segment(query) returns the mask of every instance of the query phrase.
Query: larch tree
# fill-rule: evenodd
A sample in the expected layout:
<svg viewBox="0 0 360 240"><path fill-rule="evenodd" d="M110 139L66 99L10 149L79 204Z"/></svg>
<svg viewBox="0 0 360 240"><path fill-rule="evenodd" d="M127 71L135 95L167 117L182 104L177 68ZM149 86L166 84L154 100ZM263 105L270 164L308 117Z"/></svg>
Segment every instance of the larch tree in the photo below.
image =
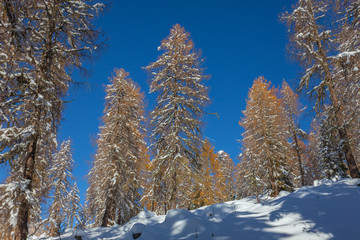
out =
<svg viewBox="0 0 360 240"><path fill-rule="evenodd" d="M284 109L285 113L286 121L285 121L287 128L288 137L290 141L289 152L288 156L294 164L297 170L295 175L299 178L297 186L305 186L305 172L303 164L304 143L302 142L306 134L298 126L298 119L300 112L300 105L299 101L298 96L291 88L286 81L283 81L281 90L280 91L280 96L283 101Z"/></svg>
<svg viewBox="0 0 360 240"><path fill-rule="evenodd" d="M331 105L335 114L334 119L336 128L342 143L342 149L346 157L347 163L351 177L360 178L360 172L357 166L350 140L349 129L346 119L345 108L341 98L341 89L337 86L340 84L336 76L336 65L344 63L343 59L350 60L349 56L359 56L360 52L357 50L350 53L345 51L341 51L338 44L334 45L337 41L337 36L336 32L339 30L338 23L347 18L340 17L340 21L333 21L334 16L330 14L331 6L335 6L334 1L316 0L299 0L292 13L285 13L282 18L286 21L289 27L290 38L293 48L291 49L293 53L299 60L306 70L300 81L299 88L309 87L311 85L315 85L312 90L316 93L317 99L317 106L321 107L324 103L324 99L329 98ZM325 26L326 19L331 22L331 26ZM345 44L343 49L347 49L347 44ZM338 19L339 15L334 18ZM353 1L345 1L348 3Z"/></svg>
<svg viewBox="0 0 360 240"><path fill-rule="evenodd" d="M72 198L74 193L70 191L72 191L72 182L74 178L71 172L73 167L74 162L72 158L71 147L71 139L65 141L60 145L60 149L53 157L52 165L49 171L49 177L51 180L52 193L51 196L52 201L49 209L47 223L48 221L48 232L47 230L49 236L58 236L65 227L69 227L67 224L70 220L66 213L72 207L69 200L69 197Z"/></svg>
<svg viewBox="0 0 360 240"><path fill-rule="evenodd" d="M194 176L196 177L195 182L193 193L192 201L193 205L193 208L196 208L217 203L216 198L217 193L219 190L216 185L216 179L215 181L216 172L219 167L217 160L217 156L215 152L214 153L214 148L211 144L209 140L205 140L202 148L201 155L201 162L199 172Z"/></svg>
<svg viewBox="0 0 360 240"><path fill-rule="evenodd" d="M305 181L306 185L312 185L314 181L314 180L318 180L321 179L321 170L320 166L319 153L322 150L318 148L321 146L318 143L318 134L320 127L318 122L318 118L315 118L312 123L311 126L310 132L308 134L304 160L305 172Z"/></svg>
<svg viewBox="0 0 360 240"><path fill-rule="evenodd" d="M106 88L106 99L103 121L97 141L97 151L94 158L93 166L89 174L89 187L87 191L87 198L90 214L94 221L94 226L110 226L114 224L124 224L137 214L140 210L140 201L141 167L147 155L146 150L146 144L144 140L144 130L142 124L144 120L144 112L143 95L133 81L129 78L129 74L122 69L117 69L114 76L110 79L111 83Z"/></svg>
<svg viewBox="0 0 360 240"><path fill-rule="evenodd" d="M153 75L150 85L150 93L158 93L157 104L150 117L150 124L152 128L151 138L153 154L154 155L151 164L151 184L147 190L145 197L150 202L152 206L150 210L163 213L169 209L178 208L187 208L191 201L191 190L192 183L188 181L193 178L191 176L197 172L202 141L201 132L201 118L204 112L204 106L209 100L207 90L204 84L205 75L201 66L203 61L200 57L200 52L195 50L193 41L190 38L190 34L180 25L176 24L171 30L169 36L163 40L158 50L162 50L163 54L156 61L145 68Z"/></svg>
<svg viewBox="0 0 360 240"><path fill-rule="evenodd" d="M248 98L246 102L246 110L242 112L244 116L239 123L245 130L242 141L244 150L246 153L246 161L256 170L248 169L246 174L256 174L254 179L259 178L265 185L263 190L269 190L271 195L276 196L281 190L292 191L291 175L286 157L286 151L288 147L286 136L284 132L284 110L281 101L277 96L276 90L271 87L271 82L267 82L262 76L254 81L253 85L249 92ZM259 185L255 182L254 186Z"/></svg>
<svg viewBox="0 0 360 240"><path fill-rule="evenodd" d="M0 33L3 40L0 44L0 86L2 93L0 99L0 162L11 162L11 173L7 183L14 187L13 191L15 198L10 197L3 201L11 206L12 212L11 231L12 238L18 240L26 240L28 233L28 227L40 219L40 210L39 203L48 190L45 180L51 157L56 148L57 129L60 121L63 107L63 99L71 82L70 69L81 68L81 62L86 58L91 56L97 46L98 33L92 25L92 21L102 4L92 4L87 1L17 1L5 0L0 3ZM11 218L5 218L0 221L6 223Z"/></svg>
<svg viewBox="0 0 360 240"><path fill-rule="evenodd" d="M232 159L230 158L229 154L221 150L217 152L217 157L216 162L217 160L219 166L217 170L215 175L215 179L221 187L216 189L219 194L220 190L221 189L222 189L221 193L222 197L219 200L219 202L223 202L233 200L235 195L234 182L235 166Z"/></svg>
<svg viewBox="0 0 360 240"><path fill-rule="evenodd" d="M82 207L80 201L80 193L76 182L75 182L68 193L66 197L67 204L67 208L65 210L65 220L66 218L65 226L66 230L74 227L74 225L78 226L82 224L82 221L80 215L81 215Z"/></svg>
<svg viewBox="0 0 360 240"><path fill-rule="evenodd" d="M201 155L201 160L200 169L194 180L195 184L195 188L193 200L195 208L200 207L206 205L210 205L227 201L233 200L235 195L234 178L235 171L235 167L233 162L229 155L225 151L220 151L217 153L214 152L214 148L208 140L205 140L202 150Z"/></svg>
<svg viewBox="0 0 360 240"><path fill-rule="evenodd" d="M247 147L239 157L241 162L237 165L237 169L236 186L237 187L236 191L236 195L237 199L238 199L254 195L255 193L257 200L257 202L260 203L259 195L263 193L266 188L266 184L263 179L262 174L263 174L262 169L258 167L262 164L261 159L255 158L251 155L252 153L250 149Z"/></svg>

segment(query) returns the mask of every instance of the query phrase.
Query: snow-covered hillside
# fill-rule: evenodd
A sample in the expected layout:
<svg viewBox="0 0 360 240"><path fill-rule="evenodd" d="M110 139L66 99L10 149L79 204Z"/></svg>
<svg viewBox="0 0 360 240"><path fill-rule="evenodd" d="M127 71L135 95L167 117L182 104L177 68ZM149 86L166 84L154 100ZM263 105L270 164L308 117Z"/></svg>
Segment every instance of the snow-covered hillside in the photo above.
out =
<svg viewBox="0 0 360 240"><path fill-rule="evenodd" d="M98 228L83 230L81 234L83 240L93 239L106 240L134 239L132 235L141 234L138 240L183 239L267 239L307 239L344 239L351 240L360 239L359 231L360 225L360 179L345 179L336 182L325 180L315 182L313 186L303 187L292 193L282 192L277 198L264 201L258 205L255 198L249 198L203 207L192 211L182 210L171 210L165 215L158 216L152 212L144 211L123 226L114 226L110 228ZM60 236L62 240L75 240L73 229Z"/></svg>

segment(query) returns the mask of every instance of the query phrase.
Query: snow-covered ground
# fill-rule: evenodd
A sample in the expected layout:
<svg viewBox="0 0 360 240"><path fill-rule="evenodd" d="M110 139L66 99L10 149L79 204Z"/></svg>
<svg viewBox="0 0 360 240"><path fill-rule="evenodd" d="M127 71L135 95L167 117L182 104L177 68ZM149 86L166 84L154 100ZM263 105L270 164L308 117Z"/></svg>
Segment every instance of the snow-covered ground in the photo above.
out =
<svg viewBox="0 0 360 240"><path fill-rule="evenodd" d="M249 198L203 207L192 211L182 210L171 210L165 215L158 216L152 212L144 211L123 226L114 226L110 228L97 228L82 230L82 240L94 239L105 240L134 239L132 234L141 233L139 240L184 239L216 239L220 240L231 239L267 239L297 239L301 240L324 239L340 239L353 240L360 239L360 190L360 179L344 179L339 181L323 180L315 182L313 186L303 187L292 193L282 192L277 198L264 201L258 205L255 198ZM72 229L60 236L62 240L74 240L74 234Z"/></svg>

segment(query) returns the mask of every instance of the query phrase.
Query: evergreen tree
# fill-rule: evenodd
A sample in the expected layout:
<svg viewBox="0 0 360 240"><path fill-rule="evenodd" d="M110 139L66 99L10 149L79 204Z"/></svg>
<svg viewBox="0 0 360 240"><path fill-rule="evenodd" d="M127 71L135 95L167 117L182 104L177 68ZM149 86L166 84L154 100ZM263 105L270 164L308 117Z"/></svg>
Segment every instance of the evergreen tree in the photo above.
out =
<svg viewBox="0 0 360 240"><path fill-rule="evenodd" d="M100 128L100 133L97 142L97 153L96 153L93 166L89 174L89 187L87 191L87 199L89 206L89 211L91 216L94 220L94 226L109 226L115 223L120 224L124 224L137 214L140 210L140 194L142 177L140 168L146 160L146 145L144 141L144 130L142 126L144 110L143 103L143 95L133 81L129 78L129 74L122 69L117 69L109 84L106 89L106 102L103 119L103 124Z"/></svg>
<svg viewBox="0 0 360 240"><path fill-rule="evenodd" d="M319 131L317 134L317 141L319 152L319 160L321 172L321 178L336 179L343 178L347 176L346 172L347 170L344 164L345 159L342 151L341 150L341 143L336 131L333 126L333 122L331 116L331 112L326 112L325 116L321 119L320 124ZM329 111L329 109L326 110Z"/></svg>
<svg viewBox="0 0 360 240"><path fill-rule="evenodd" d="M68 71L73 68L80 68L83 58L91 56L96 45L97 33L91 23L101 4L92 5L84 1L15 1L5 0L0 3L0 30L1 34L0 53L0 86L1 90L0 105L0 162L11 162L11 172L6 184L10 185L4 189L14 189L12 194L5 194L8 198L4 200L12 208L11 218L1 216L0 222L11 226L11 235L14 239L23 240L27 238L29 225L40 221L40 209L39 204L48 191L48 185L46 181L46 171L49 167L52 155L56 148L57 129L60 121L63 107L63 98L66 94L71 78Z"/></svg>
<svg viewBox="0 0 360 240"><path fill-rule="evenodd" d="M152 130L151 137L152 143L151 147L154 153L154 157L151 163L151 184L146 193L145 199L151 203L151 210L162 213L174 208L187 208L191 201L191 197L190 186L193 184L189 181L196 172L199 166L200 148L202 143L201 132L201 118L204 106L209 100L206 88L203 83L205 76L201 67L200 53L194 49L194 44L190 38L190 34L183 28L177 24L171 30L170 34L161 44L159 49L164 51L157 61L146 67L147 70L153 74L150 87L150 93L158 92L157 104L156 108L152 111L150 123Z"/></svg>
<svg viewBox="0 0 360 240"><path fill-rule="evenodd" d="M275 89L271 88L271 83L266 81L262 76L255 80L248 97L246 104L246 109L243 113L245 117L241 119L240 125L244 128L243 141L244 152L246 152L246 161L251 165L246 174L254 174L255 179L260 178L263 183L265 183L264 189L270 191L271 196L276 196L280 190L292 191L291 175L286 157L286 150L288 149L286 136L284 133L284 110L280 99L278 99ZM253 184L257 188L258 183ZM255 172L250 169L255 168Z"/></svg>

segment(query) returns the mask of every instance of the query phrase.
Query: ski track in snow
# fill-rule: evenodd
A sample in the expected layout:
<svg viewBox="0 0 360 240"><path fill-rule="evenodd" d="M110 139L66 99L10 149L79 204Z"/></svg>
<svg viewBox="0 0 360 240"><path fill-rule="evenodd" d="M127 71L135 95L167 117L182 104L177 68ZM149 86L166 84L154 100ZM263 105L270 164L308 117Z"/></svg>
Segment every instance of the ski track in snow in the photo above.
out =
<svg viewBox="0 0 360 240"><path fill-rule="evenodd" d="M217 240L240 239L254 239L259 240L264 239L305 240L342 239L353 240L360 239L359 234L360 220L358 216L360 212L360 185L360 179L344 179L336 182L329 180L316 181L313 186L303 187L292 193L281 192L279 196L273 199L263 200L260 204L256 204L256 198L252 197L203 207L190 211L181 209L168 211L166 215L158 215L148 211L144 211L123 226L114 226L110 228L97 228L81 230L82 240L90 240L94 239L103 240L133 240L133 233L142 233L140 240L183 239L212 239ZM74 230L69 230L61 236L61 240L74 240ZM40 238L48 240L59 240L59 238Z"/></svg>

